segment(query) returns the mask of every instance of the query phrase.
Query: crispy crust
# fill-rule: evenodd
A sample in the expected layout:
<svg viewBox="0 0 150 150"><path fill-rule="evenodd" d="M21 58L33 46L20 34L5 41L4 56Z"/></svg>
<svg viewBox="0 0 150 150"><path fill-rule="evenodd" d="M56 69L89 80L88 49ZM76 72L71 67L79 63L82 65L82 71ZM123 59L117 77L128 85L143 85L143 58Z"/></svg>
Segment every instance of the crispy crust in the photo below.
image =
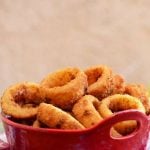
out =
<svg viewBox="0 0 150 150"><path fill-rule="evenodd" d="M64 111L59 108L56 107L51 104L41 103L39 107L37 115L37 119L41 122L45 124L51 128L68 129L84 129L84 126L81 124L74 118L68 113Z"/></svg>
<svg viewBox="0 0 150 150"><path fill-rule="evenodd" d="M95 96L96 97L100 100L101 100L106 97L112 95L112 94L123 93L124 89L124 79L119 75L113 74L111 69L108 67L104 65L99 65L101 66L95 66L91 67L84 71L87 76L88 80L88 93Z"/></svg>
<svg viewBox="0 0 150 150"><path fill-rule="evenodd" d="M110 116L114 113L123 110L132 109L136 109L144 113L145 113L145 109L140 100L137 98L128 95L124 95L116 94L112 96L110 96L102 100L100 105L99 110L100 113L103 118L106 118ZM120 134L124 135L129 133L135 129L137 124L136 121L124 121L120 123L117 123L114 127Z"/></svg>
<svg viewBox="0 0 150 150"><path fill-rule="evenodd" d="M100 115L97 110L100 104L99 100L93 96L91 95L87 95L83 97L74 105L74 106L72 110L74 117L80 122L87 128L92 126L98 123L102 120L104 119L100 116Z"/></svg>
<svg viewBox="0 0 150 150"><path fill-rule="evenodd" d="M61 70L51 74L44 78L42 82L41 81L41 86L45 87L47 90L47 102L50 103L54 104L54 105L59 107L63 109L71 110L75 102L79 99L85 94L85 90L87 89L87 78L83 71L78 70L80 69L74 68L66 68L68 69Z"/></svg>
<svg viewBox="0 0 150 150"><path fill-rule="evenodd" d="M35 116L37 114L38 104L45 101L45 90L37 84L35 83L27 82L23 82L25 83L19 83L12 86L7 89L4 93L1 99L1 106L4 113L11 116L15 118L21 118L19 119L27 118L31 118Z"/></svg>
<svg viewBox="0 0 150 150"><path fill-rule="evenodd" d="M146 110L146 113L149 114L150 112L150 100L148 94L148 92L143 85L137 84L127 84L125 87L125 92L124 93L128 94L135 97L139 98L143 104Z"/></svg>
<svg viewBox="0 0 150 150"><path fill-rule="evenodd" d="M112 80L111 86L112 88L111 87L112 90L110 94L110 95L119 94L123 94L125 90L125 84L124 79L121 75L115 74L114 73Z"/></svg>

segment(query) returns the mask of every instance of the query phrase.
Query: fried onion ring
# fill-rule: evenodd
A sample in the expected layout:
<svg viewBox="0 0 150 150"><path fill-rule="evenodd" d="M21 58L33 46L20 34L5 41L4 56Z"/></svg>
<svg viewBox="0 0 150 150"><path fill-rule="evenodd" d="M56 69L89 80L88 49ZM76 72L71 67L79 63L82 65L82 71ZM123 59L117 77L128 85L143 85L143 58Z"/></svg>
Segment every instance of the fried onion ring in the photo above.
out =
<svg viewBox="0 0 150 150"><path fill-rule="evenodd" d="M111 90L110 95L119 94L123 94L125 90L125 84L124 79L121 75L115 74L114 74L112 79L111 88L112 86Z"/></svg>
<svg viewBox="0 0 150 150"><path fill-rule="evenodd" d="M125 87L125 92L124 93L128 94L135 97L139 98L143 104L146 110L146 114L149 114L150 112L150 101L148 92L143 85L137 84L127 84Z"/></svg>
<svg viewBox="0 0 150 150"><path fill-rule="evenodd" d="M59 107L63 109L70 110L76 101L82 97L85 93L85 91L87 88L87 78L84 72L76 68L67 68L48 75L49 76L45 77L41 83L41 85L46 88L47 88L47 102L50 103L54 104L54 105Z"/></svg>
<svg viewBox="0 0 150 150"><path fill-rule="evenodd" d="M122 77L118 75L114 75L109 67L102 65L99 66L95 66L90 68L84 71L87 76L88 80L88 93L95 96L96 97L101 100L102 99L109 96L110 95L118 93L118 94L123 92L124 90L124 81Z"/></svg>
<svg viewBox="0 0 150 150"><path fill-rule="evenodd" d="M36 119L33 123L32 127L33 126L35 128L40 128L41 127L41 123Z"/></svg>
<svg viewBox="0 0 150 150"><path fill-rule="evenodd" d="M97 110L100 104L99 100L95 97L91 95L87 95L83 97L74 105L74 106L72 110L74 117L82 124L87 128L88 128L98 123L102 120L104 119L100 116L100 115Z"/></svg>
<svg viewBox="0 0 150 150"><path fill-rule="evenodd" d="M4 93L1 99L1 103L2 111L6 114L11 116L15 118L23 119L28 118L32 118L36 116L38 107L38 104L45 101L45 90L37 84L35 83L27 82L23 82L25 83L19 83L15 85L8 88Z"/></svg>
<svg viewBox="0 0 150 150"><path fill-rule="evenodd" d="M112 127L110 131L110 135L113 137L118 138L123 136L119 133Z"/></svg>
<svg viewBox="0 0 150 150"><path fill-rule="evenodd" d="M85 127L73 117L68 113L64 111L59 108L56 107L51 104L41 103L39 106L37 115L37 119L41 122L45 124L51 128L64 129L84 129Z"/></svg>
<svg viewBox="0 0 150 150"><path fill-rule="evenodd" d="M106 118L110 116L114 113L120 111L130 109L136 109L144 113L145 113L145 109L143 105L139 99L129 95L114 94L116 95L110 96L102 100L99 108L99 112L103 118ZM119 123L118 123L114 126L115 130L119 132L119 133L123 135L128 134L135 129L137 125L136 121L124 121Z"/></svg>

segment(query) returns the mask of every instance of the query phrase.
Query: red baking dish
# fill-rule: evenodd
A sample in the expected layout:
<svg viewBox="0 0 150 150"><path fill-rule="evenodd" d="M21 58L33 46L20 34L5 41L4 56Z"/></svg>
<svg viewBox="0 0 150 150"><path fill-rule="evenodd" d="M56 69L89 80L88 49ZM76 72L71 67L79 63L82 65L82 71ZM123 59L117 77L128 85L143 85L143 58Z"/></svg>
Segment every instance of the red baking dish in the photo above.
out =
<svg viewBox="0 0 150 150"><path fill-rule="evenodd" d="M1 117L5 131L8 143L4 143L1 141L0 149L3 150L60 150L115 150L146 150L146 146L148 142L149 126L149 117L140 112L136 110L127 110L125 111L119 112L108 118L96 125L91 128L83 130L70 130L50 129L34 128L32 127L16 123L6 118L2 114ZM125 120L138 120L138 126L136 130L131 134L127 136L121 137L119 138L111 137L110 132L111 127L116 123Z"/></svg>

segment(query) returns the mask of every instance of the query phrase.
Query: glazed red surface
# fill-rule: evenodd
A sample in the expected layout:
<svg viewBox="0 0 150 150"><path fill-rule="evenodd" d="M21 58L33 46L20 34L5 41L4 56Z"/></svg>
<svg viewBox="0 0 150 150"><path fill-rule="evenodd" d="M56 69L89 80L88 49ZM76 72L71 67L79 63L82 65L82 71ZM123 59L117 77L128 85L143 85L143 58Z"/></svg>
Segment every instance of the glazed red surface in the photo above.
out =
<svg viewBox="0 0 150 150"><path fill-rule="evenodd" d="M149 126L149 120L147 116L140 112L136 110L126 110L128 111L124 111L117 113L111 117L106 119L100 123L93 127L88 129L82 130L71 130L49 129L35 128L28 126L19 124L12 121L6 118L1 115L1 118L3 122L6 134L10 149L17 150L21 150L22 147L23 149L24 150L50 150L48 149L57 150L59 149L64 150L128 150L145 150L146 145L148 140ZM120 121L124 121L125 120L137 120L138 122L138 128L131 134L127 136L119 138L115 138L110 136L110 129L112 125Z"/></svg>

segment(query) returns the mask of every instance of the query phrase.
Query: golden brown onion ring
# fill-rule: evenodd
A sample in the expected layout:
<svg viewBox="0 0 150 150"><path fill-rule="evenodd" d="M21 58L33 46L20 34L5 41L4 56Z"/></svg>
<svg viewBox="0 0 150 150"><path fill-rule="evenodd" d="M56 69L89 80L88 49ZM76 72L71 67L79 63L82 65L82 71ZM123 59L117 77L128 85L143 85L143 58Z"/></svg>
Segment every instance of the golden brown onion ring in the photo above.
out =
<svg viewBox="0 0 150 150"><path fill-rule="evenodd" d="M97 110L100 104L99 100L95 97L91 95L87 95L83 97L73 106L73 107L72 111L75 118L82 124L87 128L88 128L98 123L102 120L104 119L100 116L100 115Z"/></svg>
<svg viewBox="0 0 150 150"><path fill-rule="evenodd" d="M41 127L41 123L36 119L33 123L32 127L33 126L35 128L40 128Z"/></svg>
<svg viewBox="0 0 150 150"><path fill-rule="evenodd" d="M146 110L146 113L149 114L150 112L150 101L149 97L148 92L143 85L137 84L127 84L125 87L125 92L124 93L128 94L135 97L139 98L143 104Z"/></svg>
<svg viewBox="0 0 150 150"><path fill-rule="evenodd" d="M125 90L125 84L124 80L122 76L117 74L114 74L112 80L111 86L111 90L110 95L119 94L123 94Z"/></svg>
<svg viewBox="0 0 150 150"><path fill-rule="evenodd" d="M110 135L113 137L118 138L123 136L119 133L112 127L110 131Z"/></svg>
<svg viewBox="0 0 150 150"><path fill-rule="evenodd" d="M47 88L47 102L50 103L54 104L54 105L59 107L63 109L66 109L71 110L71 109L75 102L83 96L87 87L87 78L84 72L83 72L76 68L68 68L61 70L54 73L50 74L46 77L45 77L41 83L41 85L46 88Z"/></svg>
<svg viewBox="0 0 150 150"><path fill-rule="evenodd" d="M145 113L145 109L143 105L139 99L128 95L114 94L116 95L110 96L102 100L99 108L99 112L103 118L106 118L110 116L114 113L119 111L131 109L136 109L144 113ZM120 134L124 135L130 133L135 129L137 124L136 121L122 121L124 122L117 123L114 127Z"/></svg>
<svg viewBox="0 0 150 150"><path fill-rule="evenodd" d="M121 76L112 74L112 70L108 67L103 65L98 66L90 67L89 69L85 70L85 74L87 75L88 79L88 85L89 85L88 89L88 93L95 96L96 97L101 100L102 99L110 95L118 93L122 93L124 90L124 81L122 77Z"/></svg>
<svg viewBox="0 0 150 150"><path fill-rule="evenodd" d="M1 99L1 103L2 111L6 114L11 116L15 118L21 118L19 119L27 118L31 118L36 116L38 107L38 104L45 101L45 90L37 84L36 83L24 82L25 83L20 83L12 86L7 89L4 93Z"/></svg>
<svg viewBox="0 0 150 150"><path fill-rule="evenodd" d="M64 129L84 129L84 126L81 124L74 118L68 113L64 111L59 108L56 107L51 104L41 103L38 109L37 118L38 120L51 128Z"/></svg>

